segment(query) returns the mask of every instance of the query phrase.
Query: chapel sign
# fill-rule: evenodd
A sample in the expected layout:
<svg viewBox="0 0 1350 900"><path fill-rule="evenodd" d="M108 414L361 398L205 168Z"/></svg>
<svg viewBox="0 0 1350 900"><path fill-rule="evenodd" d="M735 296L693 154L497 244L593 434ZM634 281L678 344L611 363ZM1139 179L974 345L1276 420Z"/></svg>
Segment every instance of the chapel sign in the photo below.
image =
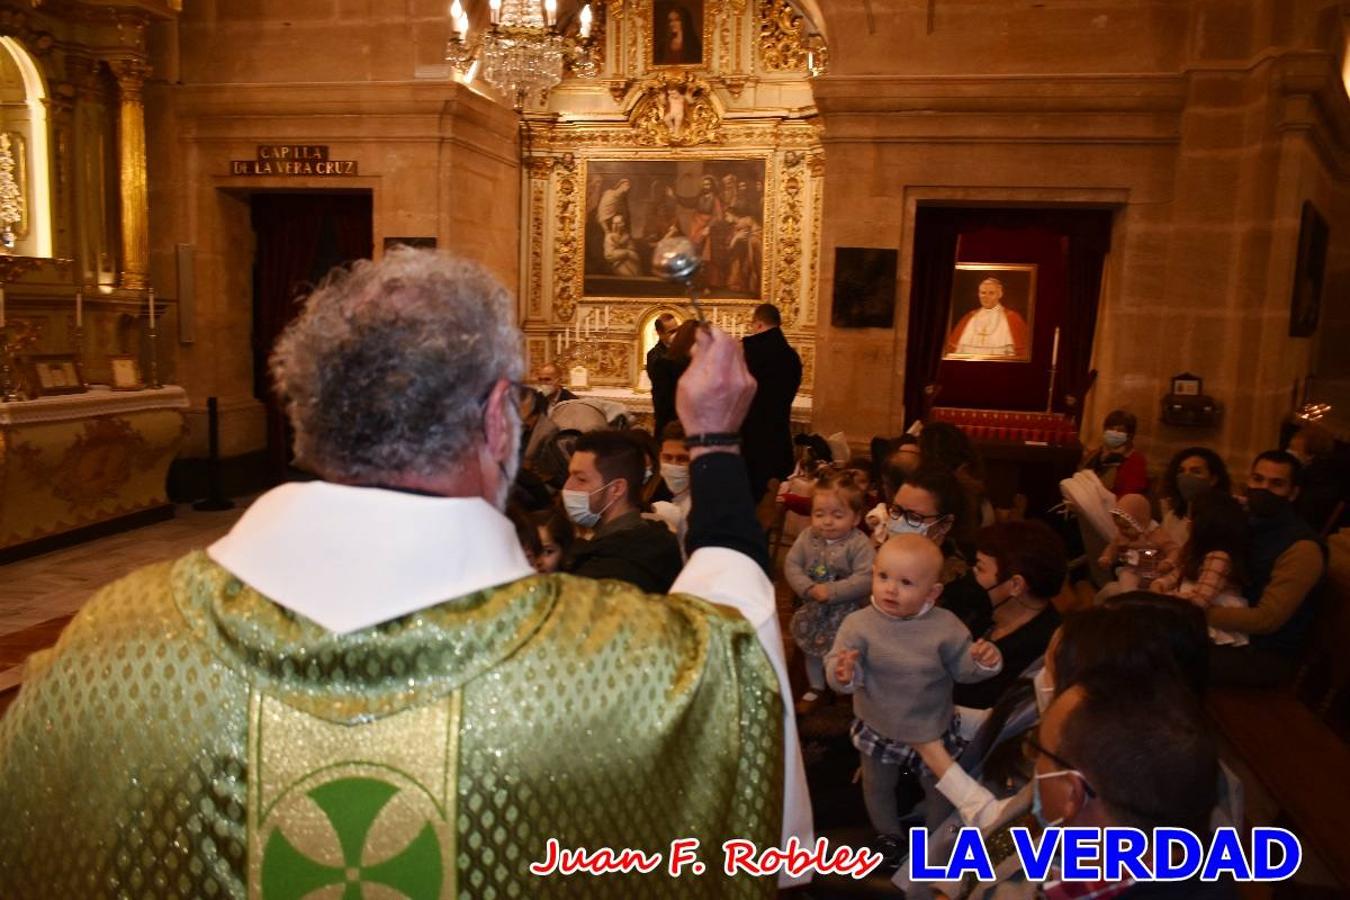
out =
<svg viewBox="0 0 1350 900"><path fill-rule="evenodd" d="M263 144L257 146L256 158L251 160L231 160L231 175L298 176L340 177L358 175L358 165L356 160L333 160L329 158L329 145L318 145Z"/></svg>

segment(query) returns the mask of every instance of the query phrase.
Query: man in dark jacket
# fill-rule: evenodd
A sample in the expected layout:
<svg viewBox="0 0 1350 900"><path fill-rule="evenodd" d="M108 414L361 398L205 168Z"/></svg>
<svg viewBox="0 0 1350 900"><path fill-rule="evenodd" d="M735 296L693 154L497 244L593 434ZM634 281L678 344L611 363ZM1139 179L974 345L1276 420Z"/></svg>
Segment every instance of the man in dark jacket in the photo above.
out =
<svg viewBox="0 0 1350 900"><path fill-rule="evenodd" d="M790 425L791 407L802 380L802 364L800 356L788 343L781 329L781 314L773 304L765 303L755 308L752 318L752 334L743 339L746 364L759 385L742 427L743 453L750 478L752 496L758 503L771 479L781 479L790 474L793 466L793 455Z"/></svg>
<svg viewBox="0 0 1350 900"><path fill-rule="evenodd" d="M624 431L594 431L580 435L569 464L569 475L562 494L568 516L578 525L595 529L592 539L576 541L563 567L567 573L600 579L609 578L630 582L648 593L667 593L683 565L678 541L664 524L641 518L640 505L645 456L640 445Z"/></svg>
<svg viewBox="0 0 1350 900"><path fill-rule="evenodd" d="M663 433L665 425L676 420L675 394L680 368L669 356L669 346L678 326L675 316L665 312L653 322L658 341L648 352L646 358L646 369L651 385L654 416L654 427L653 434L659 438Z"/></svg>

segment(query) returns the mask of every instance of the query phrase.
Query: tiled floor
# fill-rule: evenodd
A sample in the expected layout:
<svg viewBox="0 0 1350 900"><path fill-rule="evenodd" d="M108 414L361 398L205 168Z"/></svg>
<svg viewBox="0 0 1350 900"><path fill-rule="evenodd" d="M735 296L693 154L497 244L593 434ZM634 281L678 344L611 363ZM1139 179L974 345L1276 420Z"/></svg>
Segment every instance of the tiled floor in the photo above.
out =
<svg viewBox="0 0 1350 900"><path fill-rule="evenodd" d="M205 546L224 534L242 514L242 505L228 512L199 513L186 505L178 507L174 519L42 555L0 567L0 712L12 701L14 689L21 681L22 663L30 653L53 644L65 623L100 587L148 563L180 556L188 550Z"/></svg>

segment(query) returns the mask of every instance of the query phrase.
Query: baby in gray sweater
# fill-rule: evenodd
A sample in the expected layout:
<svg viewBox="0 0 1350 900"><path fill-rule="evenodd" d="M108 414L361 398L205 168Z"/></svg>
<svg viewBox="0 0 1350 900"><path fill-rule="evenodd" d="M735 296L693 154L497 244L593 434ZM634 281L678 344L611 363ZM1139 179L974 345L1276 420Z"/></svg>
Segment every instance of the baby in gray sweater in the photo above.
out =
<svg viewBox="0 0 1350 900"><path fill-rule="evenodd" d="M999 673L1003 661L997 646L986 640L974 641L965 625L952 612L934 605L941 593L942 553L932 541L919 535L897 535L882 545L874 560L871 605L846 616L825 662L826 677L834 691L852 694L855 715L851 736L861 755L864 795L869 817L883 839L897 840L901 829L895 792L902 769L916 769L919 764L917 746L941 741L952 752L957 739L952 696L954 682L978 682Z"/></svg>

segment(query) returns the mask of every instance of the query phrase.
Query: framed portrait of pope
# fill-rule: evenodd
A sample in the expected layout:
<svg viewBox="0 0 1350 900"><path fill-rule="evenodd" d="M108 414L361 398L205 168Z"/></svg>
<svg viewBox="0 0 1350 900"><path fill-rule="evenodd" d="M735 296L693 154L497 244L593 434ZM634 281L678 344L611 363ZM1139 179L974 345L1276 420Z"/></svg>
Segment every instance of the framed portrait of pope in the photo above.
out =
<svg viewBox="0 0 1350 900"><path fill-rule="evenodd" d="M980 263L957 263L954 268L949 317L943 355L943 360L1020 362L1030 362L1036 294L1037 265L1031 264Z"/></svg>

